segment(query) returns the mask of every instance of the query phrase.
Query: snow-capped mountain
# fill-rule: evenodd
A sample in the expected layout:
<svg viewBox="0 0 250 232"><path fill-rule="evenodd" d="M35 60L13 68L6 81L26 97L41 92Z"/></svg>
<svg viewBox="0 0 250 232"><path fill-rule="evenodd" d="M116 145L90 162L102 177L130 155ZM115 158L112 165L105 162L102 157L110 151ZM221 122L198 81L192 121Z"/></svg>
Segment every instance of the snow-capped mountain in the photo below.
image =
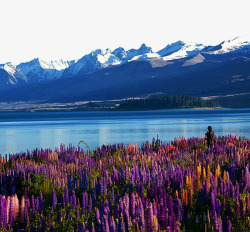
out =
<svg viewBox="0 0 250 232"><path fill-rule="evenodd" d="M193 64L203 59L199 59L207 55L212 55L228 57L229 55L238 54L246 56L250 56L250 41L244 41L238 37L237 38L223 42L215 46L208 46L197 43L188 43L181 41L169 44L164 48L155 53L152 48L143 44L137 49L132 49L126 50L120 46L112 51L109 49L103 50L97 49L77 60L68 61L60 60L47 61L37 58L25 63L21 63L16 67L9 63L2 65L0 79L3 74L4 69L10 76L9 83L16 83L14 77L18 76L18 79L22 79L29 83L44 82L42 81L57 79L62 77L77 76L97 71L106 68L137 60L160 59L163 61L172 61L184 58L195 58L187 64ZM201 56L196 56L201 53Z"/></svg>
<svg viewBox="0 0 250 232"><path fill-rule="evenodd" d="M37 58L25 63L22 63L17 66L28 79L29 82L40 82L46 80L55 79L61 77L62 74L64 70L76 62L74 61L67 61L59 60L49 61L47 62L38 58Z"/></svg>
<svg viewBox="0 0 250 232"><path fill-rule="evenodd" d="M124 48L120 47L114 50L113 52L109 49L104 50L98 49L84 56L80 59L73 65L68 68L64 71L63 76L69 76L80 75L96 71L105 68L116 65L122 64L133 60L144 59L159 57L158 53L153 53L151 47L148 47L144 44L142 44L139 49L131 49L126 51Z"/></svg>
<svg viewBox="0 0 250 232"><path fill-rule="evenodd" d="M152 56L153 57L157 56L155 55L157 54L153 53L152 48L147 46L143 43L140 47L139 49L131 49L126 52L127 56L125 60L128 61L133 60L142 59L142 57L145 57L147 60L147 58Z"/></svg>
<svg viewBox="0 0 250 232"><path fill-rule="evenodd" d="M27 84L27 80L26 76L23 75L20 69L19 69L14 65L11 63L5 63L7 64L0 65L0 89L6 88L11 86Z"/></svg>
<svg viewBox="0 0 250 232"><path fill-rule="evenodd" d="M80 59L77 62L66 69L64 71L62 75L63 76L71 76L88 73L91 72L96 71L99 69L105 68L111 65L116 65L121 63L119 59L114 55L112 54L110 49L103 50L99 49L96 50L84 56Z"/></svg>
<svg viewBox="0 0 250 232"><path fill-rule="evenodd" d="M236 53L234 52L238 53L239 52L244 54L245 53L250 53L250 41L244 41L241 37L237 37L233 39L232 40L224 41L218 45L214 47L217 47L211 51L209 51L206 53L213 54L219 54Z"/></svg>
<svg viewBox="0 0 250 232"><path fill-rule="evenodd" d="M182 41L177 41L177 42L167 45L166 47L159 51L158 52L159 55L165 60L172 60L179 59L191 56L195 56L206 48L206 46L202 44L192 43L186 43Z"/></svg>

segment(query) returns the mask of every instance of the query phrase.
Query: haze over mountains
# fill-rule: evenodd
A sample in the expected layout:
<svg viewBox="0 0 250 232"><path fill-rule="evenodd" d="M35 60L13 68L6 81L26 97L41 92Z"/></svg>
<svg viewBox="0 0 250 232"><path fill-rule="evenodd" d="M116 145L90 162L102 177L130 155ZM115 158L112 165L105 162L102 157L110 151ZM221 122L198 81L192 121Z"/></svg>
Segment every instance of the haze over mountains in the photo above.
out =
<svg viewBox="0 0 250 232"><path fill-rule="evenodd" d="M237 38L223 42L215 46L207 46L195 43L187 43L180 41L170 44L157 52L153 51L143 43L139 49L126 50L120 47L112 51L110 49L102 50L98 49L88 54L77 60L69 61L58 60L47 62L37 58L29 62L23 63L16 66L10 63L0 65L0 101L41 101L48 102L52 101L65 102L87 100L102 100L133 97L141 97L158 93L167 95L174 94L186 94L205 97L206 96L218 95L222 96L244 94L250 93L250 41L244 41L237 37Z"/></svg>

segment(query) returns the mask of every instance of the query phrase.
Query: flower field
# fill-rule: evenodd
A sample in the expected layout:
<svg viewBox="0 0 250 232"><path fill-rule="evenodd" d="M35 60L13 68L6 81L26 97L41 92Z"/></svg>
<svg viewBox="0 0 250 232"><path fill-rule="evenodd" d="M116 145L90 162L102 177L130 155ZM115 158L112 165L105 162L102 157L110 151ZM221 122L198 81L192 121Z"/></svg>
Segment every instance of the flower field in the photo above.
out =
<svg viewBox="0 0 250 232"><path fill-rule="evenodd" d="M8 159L1 157L0 184L0 231L103 231L107 232L124 231L219 231L250 231L250 140L234 136L216 137L214 146L207 148L205 144L204 138L177 139L169 143L163 143L158 139L145 143L140 146L118 144L103 146L93 150L84 150L83 148L63 145L53 151L49 150L36 150L22 154L11 155Z"/></svg>

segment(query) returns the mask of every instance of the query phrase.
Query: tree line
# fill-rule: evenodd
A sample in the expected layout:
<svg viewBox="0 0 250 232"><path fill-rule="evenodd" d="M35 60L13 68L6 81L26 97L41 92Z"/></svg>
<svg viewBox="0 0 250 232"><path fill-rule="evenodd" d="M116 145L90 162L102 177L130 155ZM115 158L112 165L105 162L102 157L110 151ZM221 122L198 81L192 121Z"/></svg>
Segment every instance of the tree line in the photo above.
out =
<svg viewBox="0 0 250 232"><path fill-rule="evenodd" d="M211 108L220 107L219 102L216 100L204 100L200 97L186 96L174 95L176 96L152 96L148 98L134 99L130 99L125 101L121 103L118 107L119 110L152 110L167 109L188 108L203 108L201 107Z"/></svg>

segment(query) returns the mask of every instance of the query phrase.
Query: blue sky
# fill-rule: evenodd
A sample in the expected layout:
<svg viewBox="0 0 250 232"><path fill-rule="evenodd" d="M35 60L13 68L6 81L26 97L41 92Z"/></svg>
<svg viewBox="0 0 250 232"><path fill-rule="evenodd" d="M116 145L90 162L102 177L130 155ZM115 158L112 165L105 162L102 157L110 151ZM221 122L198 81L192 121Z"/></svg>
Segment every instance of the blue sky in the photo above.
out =
<svg viewBox="0 0 250 232"><path fill-rule="evenodd" d="M143 43L152 47L155 52L170 43L179 40L202 43L211 45L239 36L250 41L250 34L249 25L250 21L249 6L249 0L239 0L235 1L227 0L170 0L156 0L152 1L142 0L66 0L0 0L1 13L0 18L1 35L0 40L0 63L11 62L17 64L22 61L27 61L37 57L45 59L76 59L98 48L104 49L108 48L112 49L121 46L126 49L137 48Z"/></svg>

